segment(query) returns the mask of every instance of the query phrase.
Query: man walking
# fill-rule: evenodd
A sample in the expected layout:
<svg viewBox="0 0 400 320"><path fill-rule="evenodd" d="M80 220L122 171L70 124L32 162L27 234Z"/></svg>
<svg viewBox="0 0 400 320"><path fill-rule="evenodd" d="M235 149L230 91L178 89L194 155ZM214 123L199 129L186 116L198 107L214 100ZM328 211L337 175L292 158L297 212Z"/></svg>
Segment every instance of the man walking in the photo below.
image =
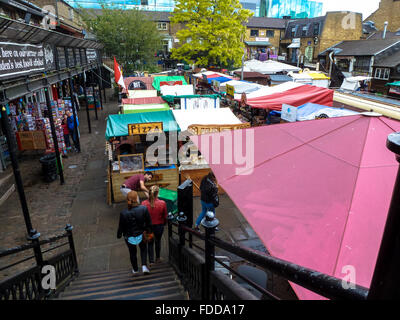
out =
<svg viewBox="0 0 400 320"><path fill-rule="evenodd" d="M120 190L124 196L124 197L128 197L127 196L130 191L134 191L138 192L140 191L144 192L147 198L149 198L149 190L145 187L145 182L150 182L153 177L153 173L149 171L142 174L138 174L134 175L127 179L124 183L120 188Z"/></svg>
<svg viewBox="0 0 400 320"><path fill-rule="evenodd" d="M75 124L73 114L69 111L67 111L66 114L68 118L67 119L67 123L70 135L72 138L74 145L75 150L76 152L80 152L80 148L77 137L77 131L78 129L79 128L75 128ZM77 127L79 126L78 118L76 116L75 118Z"/></svg>

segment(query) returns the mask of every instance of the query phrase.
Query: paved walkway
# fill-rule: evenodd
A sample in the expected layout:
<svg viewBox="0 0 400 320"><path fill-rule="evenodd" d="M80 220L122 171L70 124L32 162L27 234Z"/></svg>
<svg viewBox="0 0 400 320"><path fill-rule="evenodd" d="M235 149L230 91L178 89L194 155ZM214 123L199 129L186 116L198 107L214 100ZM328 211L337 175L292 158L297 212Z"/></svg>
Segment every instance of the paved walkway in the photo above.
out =
<svg viewBox="0 0 400 320"><path fill-rule="evenodd" d="M127 248L123 240L116 238L119 216L119 212L126 207L124 203L109 206L106 204L107 160L105 154L105 142L106 116L117 112L117 102L113 101L104 104L104 110L98 112L99 120L95 120L94 110L91 111L92 134L88 134L86 113L84 109L79 113L82 153L74 154L63 160L65 172L65 185L61 185L56 181L49 184L42 181L40 170L39 155L26 157L20 163L21 170L33 225L44 237L59 233L68 222L74 226L74 237L76 244L79 266L81 272L104 271L126 268L130 266ZM218 236L223 239L249 246L255 249L264 250L262 244L228 196L222 196L221 204L217 211L217 216L221 222ZM26 231L17 193L15 192L0 209L0 249L12 247L25 242ZM201 211L199 198L194 198L194 220ZM167 242L164 238L162 249L162 257L167 259ZM236 257L231 257L234 261L241 260ZM166 239L167 232L163 234Z"/></svg>

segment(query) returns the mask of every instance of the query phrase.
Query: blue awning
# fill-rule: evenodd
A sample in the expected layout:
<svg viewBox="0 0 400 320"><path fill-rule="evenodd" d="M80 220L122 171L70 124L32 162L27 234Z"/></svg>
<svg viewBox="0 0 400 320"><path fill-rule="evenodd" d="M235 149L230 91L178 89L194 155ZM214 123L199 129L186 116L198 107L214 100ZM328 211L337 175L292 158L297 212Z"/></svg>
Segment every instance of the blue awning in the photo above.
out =
<svg viewBox="0 0 400 320"><path fill-rule="evenodd" d="M208 83L212 83L212 81L215 81L213 80L220 82L220 83L224 83L233 80L230 78L222 77L219 77L215 78L210 78L208 79Z"/></svg>

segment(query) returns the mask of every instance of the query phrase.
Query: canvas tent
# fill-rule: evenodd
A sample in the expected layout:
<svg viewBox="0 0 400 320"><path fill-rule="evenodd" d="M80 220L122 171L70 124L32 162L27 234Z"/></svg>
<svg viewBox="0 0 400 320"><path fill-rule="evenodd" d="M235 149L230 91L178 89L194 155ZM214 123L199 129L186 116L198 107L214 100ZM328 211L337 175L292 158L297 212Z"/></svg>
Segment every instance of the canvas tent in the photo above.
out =
<svg viewBox="0 0 400 320"><path fill-rule="evenodd" d="M296 71L300 71L302 69L297 67L272 60L269 60L262 62L258 60L248 60L250 61L246 61L244 65L249 69L254 72L258 72L264 74L274 74L286 72Z"/></svg>
<svg viewBox="0 0 400 320"><path fill-rule="evenodd" d="M351 77L345 78L342 84L340 89L345 90L353 91L357 91L360 87L360 81L368 81L372 79L369 77L361 76L357 76L355 77Z"/></svg>
<svg viewBox="0 0 400 320"><path fill-rule="evenodd" d="M128 98L133 98L131 99L138 98L156 97L157 97L157 90L128 90Z"/></svg>
<svg viewBox="0 0 400 320"><path fill-rule="evenodd" d="M162 103L160 104L154 104L134 105L130 105L128 104L122 105L122 108L123 114L137 113L146 112L150 112L163 111L170 110L170 106L166 103Z"/></svg>
<svg viewBox="0 0 400 320"><path fill-rule="evenodd" d="M247 105L256 108L266 109L279 111L282 110L282 104L287 104L296 107L300 106L306 103L314 103L329 106L333 106L333 97L334 91L329 89L308 85L302 85L302 86L282 92L271 94L270 95L253 98L247 98Z"/></svg>
<svg viewBox="0 0 400 320"><path fill-rule="evenodd" d="M179 126L178 126L172 113L169 109L168 111L164 111L141 113L118 115L109 115L107 121L107 125L105 137L108 140L113 137L128 136L128 125L138 123L163 122L163 128L164 132L175 131L180 131Z"/></svg>
<svg viewBox="0 0 400 320"><path fill-rule="evenodd" d="M164 103L164 100L160 97L146 97L144 98L134 98L122 99L122 104L131 105L136 105L151 104L155 104Z"/></svg>
<svg viewBox="0 0 400 320"><path fill-rule="evenodd" d="M341 279L346 275L345 266L353 266L356 271L356 284L369 288L370 285L385 225L395 180L399 165L393 153L386 148L386 141L389 134L400 131L400 122L382 117L368 117L361 115L346 117L300 122L253 128L249 130L241 130L243 143L239 150L254 150L254 157L247 157L247 170L244 164L225 164L222 159L218 165L211 162L214 152L224 155L225 148L222 142L218 148L201 148L203 139L209 139L209 135L191 137L207 160L219 183L236 205L262 241L271 255ZM291 284L300 299L317 299L321 297L297 285ZM253 131L254 139L246 139ZM218 132L215 136L215 142L221 136ZM242 192L245 185L247 192Z"/></svg>
<svg viewBox="0 0 400 320"><path fill-rule="evenodd" d="M163 96L167 96L174 95L172 96L188 95L192 95L194 94L194 90L192 85L177 85L175 86L162 86L160 89L162 97Z"/></svg>
<svg viewBox="0 0 400 320"><path fill-rule="evenodd" d="M177 123L182 131L186 131L190 125L196 124L201 125L227 125L240 124L242 123L233 113L229 108L221 108L217 109L211 109L206 112L202 110L193 110L189 111L181 110L174 110L172 111Z"/></svg>
<svg viewBox="0 0 400 320"><path fill-rule="evenodd" d="M297 121L313 120L317 117L322 116L320 115L325 115L330 118L355 115L360 113L354 111L341 108L336 108L310 103L301 106L297 108Z"/></svg>

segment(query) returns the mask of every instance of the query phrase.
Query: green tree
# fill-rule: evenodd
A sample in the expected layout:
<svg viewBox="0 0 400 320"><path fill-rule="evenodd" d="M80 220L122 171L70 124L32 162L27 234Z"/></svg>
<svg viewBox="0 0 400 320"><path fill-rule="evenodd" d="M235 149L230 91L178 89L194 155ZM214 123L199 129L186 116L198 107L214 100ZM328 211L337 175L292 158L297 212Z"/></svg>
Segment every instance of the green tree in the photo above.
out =
<svg viewBox="0 0 400 320"><path fill-rule="evenodd" d="M150 20L147 15L140 11L135 9L129 10L124 10L112 7L103 3L101 14L98 11L81 9L83 19L87 26L89 32L92 32L104 46L103 51L109 57L115 56L117 60L122 66L125 74L138 70L154 69L156 60L155 54L162 49L162 36L156 27L155 22Z"/></svg>
<svg viewBox="0 0 400 320"><path fill-rule="evenodd" d="M177 0L176 5L171 20L173 24L182 24L183 28L178 31L176 35L181 46L172 50L172 58L205 67L213 65L222 67L239 66L245 49L243 41L246 33L246 28L245 24L253 14L250 10L243 9L239 0Z"/></svg>

